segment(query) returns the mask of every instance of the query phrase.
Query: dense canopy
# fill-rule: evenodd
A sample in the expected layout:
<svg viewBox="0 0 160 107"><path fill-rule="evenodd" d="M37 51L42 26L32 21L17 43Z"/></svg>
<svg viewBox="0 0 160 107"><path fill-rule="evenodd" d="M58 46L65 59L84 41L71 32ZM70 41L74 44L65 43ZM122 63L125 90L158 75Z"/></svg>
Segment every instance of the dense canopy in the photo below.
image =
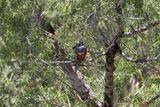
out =
<svg viewBox="0 0 160 107"><path fill-rule="evenodd" d="M1 0L0 3L0 72L0 106L3 107L85 107L158 107L160 106L160 34L160 5L159 0ZM84 50L88 52L86 55L91 54L92 59L86 60L77 61L77 53L74 52L73 48L77 41L81 41L87 49Z"/></svg>

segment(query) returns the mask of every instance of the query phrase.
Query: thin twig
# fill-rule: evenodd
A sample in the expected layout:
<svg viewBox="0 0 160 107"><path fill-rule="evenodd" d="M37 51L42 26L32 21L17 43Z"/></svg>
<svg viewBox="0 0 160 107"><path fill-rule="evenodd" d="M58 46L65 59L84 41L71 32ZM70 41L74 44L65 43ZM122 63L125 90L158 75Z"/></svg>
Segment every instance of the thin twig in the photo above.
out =
<svg viewBox="0 0 160 107"><path fill-rule="evenodd" d="M136 63L141 63L154 61L158 61L160 58L160 54L155 57L151 58L140 58L136 59L129 57L124 53L122 53L121 56L125 59L131 62Z"/></svg>
<svg viewBox="0 0 160 107"><path fill-rule="evenodd" d="M142 33L150 29L159 25L160 25L160 21L155 21L153 22L148 24L148 25L141 27L133 32L132 31L124 33L123 36L124 37L131 37L136 34Z"/></svg>
<svg viewBox="0 0 160 107"><path fill-rule="evenodd" d="M148 101L145 103L148 105L154 101L155 100L159 98L160 96L160 92L159 92Z"/></svg>
<svg viewBox="0 0 160 107"><path fill-rule="evenodd" d="M142 17L129 17L130 20L144 20L146 18Z"/></svg>
<svg viewBox="0 0 160 107"><path fill-rule="evenodd" d="M55 40L54 35L46 30L43 29L39 27L37 28L42 31L43 33L44 31L44 35L48 37L50 39Z"/></svg>

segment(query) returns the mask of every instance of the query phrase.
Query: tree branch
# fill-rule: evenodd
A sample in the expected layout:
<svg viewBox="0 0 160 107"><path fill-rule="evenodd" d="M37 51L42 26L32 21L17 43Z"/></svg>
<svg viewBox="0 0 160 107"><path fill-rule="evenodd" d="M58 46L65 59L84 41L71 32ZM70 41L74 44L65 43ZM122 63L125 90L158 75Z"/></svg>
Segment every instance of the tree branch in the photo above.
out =
<svg viewBox="0 0 160 107"><path fill-rule="evenodd" d="M129 57L124 53L122 53L121 56L128 61L135 63L141 63L154 61L158 61L160 58L160 54L155 57L151 58L140 58L136 59Z"/></svg>
<svg viewBox="0 0 160 107"><path fill-rule="evenodd" d="M154 96L150 99L150 100L145 103L145 104L149 105L151 103L155 100L159 98L160 96L160 92L159 92Z"/></svg>
<svg viewBox="0 0 160 107"><path fill-rule="evenodd" d="M122 18L123 14L122 13L122 9L124 2L124 0L116 0L115 3L115 12L117 15L116 14L116 19L117 29L115 35L114 34L113 39L111 45L107 48L106 57L106 64L105 79L104 77L105 81L105 85L104 100L104 107L112 107L114 106L113 99L114 99L113 96L113 87L114 89L113 82L113 73L115 70L114 61L116 60L114 59L117 52L118 53L120 51L120 47L119 46L121 41L122 35L124 32L124 26Z"/></svg>
<svg viewBox="0 0 160 107"><path fill-rule="evenodd" d="M62 66L59 64L69 64L69 63L73 65L74 67L76 62L74 61L50 61L48 62L44 60L39 58L39 59L36 60L37 62L42 64L43 65L50 66L48 65L55 66ZM103 65L99 65L87 64L83 63L85 64L81 64L78 66L85 66L90 67L88 66L95 67L105 67Z"/></svg>
<svg viewBox="0 0 160 107"><path fill-rule="evenodd" d="M80 72L78 68L79 68L79 64L77 63L73 64L71 60L70 62L69 59L68 60L67 55L65 51L62 47L59 42L56 38L52 37L54 35L50 35L50 32L47 31L43 29L39 29L44 32L45 36L46 34L48 38L53 39L54 39L53 43L55 50L54 48L54 52L57 56L59 61L58 62L54 62L54 61L50 64L55 64L59 63L59 64L61 67L63 71L68 77L69 78L72 85L75 90L82 100L90 107L102 107L102 103L98 101L95 97L93 90L91 89L89 85L83 78L84 77ZM46 61L40 60L39 61L46 65L49 65Z"/></svg>
<svg viewBox="0 0 160 107"><path fill-rule="evenodd" d="M67 75L70 80L73 87L83 101L85 101L87 105L92 105L92 107L102 107L102 104L98 101L97 101L93 92L88 83L83 79L83 75L79 72L79 69L77 69L77 66L79 66L78 64L74 64L74 65L71 63L60 63L60 65L62 68L62 69L66 75ZM59 43L56 41L54 44L55 48L57 53L59 53L59 59L60 61L69 60L66 57L66 55L65 51L61 48Z"/></svg>
<svg viewBox="0 0 160 107"><path fill-rule="evenodd" d="M142 33L150 29L159 25L160 25L160 21L155 21L153 22L148 24L148 25L141 27L133 32L132 31L128 32L125 32L123 35L123 37L131 37L136 34Z"/></svg>

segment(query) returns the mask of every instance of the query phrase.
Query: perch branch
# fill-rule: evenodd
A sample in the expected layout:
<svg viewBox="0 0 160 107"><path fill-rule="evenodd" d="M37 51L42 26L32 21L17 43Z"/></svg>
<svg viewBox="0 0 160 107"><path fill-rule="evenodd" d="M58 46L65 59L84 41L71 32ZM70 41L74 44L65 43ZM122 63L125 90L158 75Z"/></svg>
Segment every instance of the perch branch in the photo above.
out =
<svg viewBox="0 0 160 107"><path fill-rule="evenodd" d="M42 59L39 58L35 61L37 62L47 66L51 65L52 66L62 66L59 64L69 64L69 63L73 65L74 65L75 61L46 61ZM80 64L80 66L85 66L90 67L88 66L93 67L105 67L102 65L97 65L91 64L87 64L83 63L85 64Z"/></svg>

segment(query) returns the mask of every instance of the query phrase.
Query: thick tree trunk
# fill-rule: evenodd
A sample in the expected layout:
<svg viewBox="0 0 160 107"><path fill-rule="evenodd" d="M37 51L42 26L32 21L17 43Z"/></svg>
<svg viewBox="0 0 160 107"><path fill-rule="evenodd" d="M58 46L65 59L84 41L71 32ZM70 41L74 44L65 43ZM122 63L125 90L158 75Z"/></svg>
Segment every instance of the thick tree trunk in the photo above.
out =
<svg viewBox="0 0 160 107"><path fill-rule="evenodd" d="M104 107L113 107L113 78L114 64L114 57L115 55L110 52L107 52L106 57L106 65L105 80L105 86L104 101Z"/></svg>
<svg viewBox="0 0 160 107"><path fill-rule="evenodd" d="M115 3L115 11L117 15L116 20L117 27L117 31L115 35L113 36L113 40L111 45L107 48L106 59L106 63L105 80L105 85L104 102L104 107L112 107L114 106L113 101L113 72L115 71L114 60L116 53L121 53L121 50L119 44L120 46L121 39L124 32L124 30L122 18L122 6L124 2L124 0L116 0Z"/></svg>
<svg viewBox="0 0 160 107"><path fill-rule="evenodd" d="M106 64L105 79L105 86L104 101L104 107L113 107L113 72L115 71L114 60L116 53L119 52L120 49L117 43L112 43L114 44L109 47L111 48L108 48L108 52L106 54Z"/></svg>

